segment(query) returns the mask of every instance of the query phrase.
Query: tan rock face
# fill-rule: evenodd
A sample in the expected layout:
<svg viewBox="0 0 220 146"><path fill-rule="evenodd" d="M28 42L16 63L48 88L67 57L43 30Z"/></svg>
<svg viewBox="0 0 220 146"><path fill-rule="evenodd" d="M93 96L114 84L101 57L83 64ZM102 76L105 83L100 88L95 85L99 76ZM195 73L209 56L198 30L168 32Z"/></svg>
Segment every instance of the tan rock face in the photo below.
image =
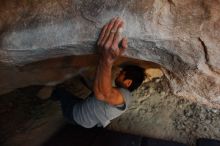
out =
<svg viewBox="0 0 220 146"><path fill-rule="evenodd" d="M50 0L44 1L35 0L31 1L27 0L18 1L12 0L8 1L2 0L0 7L0 79L1 83L0 87L1 94L12 89L33 84L43 84L53 81L55 85L58 80L62 80L69 77L74 73L86 66L90 66L95 64L95 57L87 58L75 57L79 55L91 54L96 52L95 43L102 26L114 16L120 16L125 20L126 26L123 33L129 38L129 48L125 54L125 56L130 58L157 63L163 67L163 71L169 80L173 93L212 107L220 107L220 38L220 2L217 0L186 0L182 1L170 0L123 0L119 1L113 0L66 0L54 1ZM52 58L58 58L39 63L32 63ZM93 60L94 64L90 62Z"/></svg>

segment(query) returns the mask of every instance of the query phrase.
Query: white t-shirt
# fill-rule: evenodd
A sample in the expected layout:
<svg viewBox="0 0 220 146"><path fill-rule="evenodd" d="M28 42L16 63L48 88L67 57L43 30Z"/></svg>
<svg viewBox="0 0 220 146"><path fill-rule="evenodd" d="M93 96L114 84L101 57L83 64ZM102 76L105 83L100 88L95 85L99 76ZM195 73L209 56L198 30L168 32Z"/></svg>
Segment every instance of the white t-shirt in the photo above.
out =
<svg viewBox="0 0 220 146"><path fill-rule="evenodd" d="M131 94L128 90L123 88L119 88L119 90L121 93L125 101L125 105L123 109L116 107L118 106L113 106L109 104L99 100L94 96L88 97L85 101L78 103L75 104L73 108L73 118L76 123L86 128L91 128L97 125L101 125L104 127L105 127L109 124L111 120L119 116L127 110L127 109L130 105L132 98Z"/></svg>

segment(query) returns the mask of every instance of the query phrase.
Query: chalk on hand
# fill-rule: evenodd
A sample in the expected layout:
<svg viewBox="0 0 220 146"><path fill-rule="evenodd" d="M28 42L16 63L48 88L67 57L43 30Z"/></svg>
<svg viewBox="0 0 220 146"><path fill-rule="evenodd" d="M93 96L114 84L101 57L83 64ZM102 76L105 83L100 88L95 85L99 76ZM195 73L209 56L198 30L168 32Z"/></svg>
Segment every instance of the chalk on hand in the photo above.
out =
<svg viewBox="0 0 220 146"><path fill-rule="evenodd" d="M121 26L118 30L118 33L122 33L123 32L123 28Z"/></svg>

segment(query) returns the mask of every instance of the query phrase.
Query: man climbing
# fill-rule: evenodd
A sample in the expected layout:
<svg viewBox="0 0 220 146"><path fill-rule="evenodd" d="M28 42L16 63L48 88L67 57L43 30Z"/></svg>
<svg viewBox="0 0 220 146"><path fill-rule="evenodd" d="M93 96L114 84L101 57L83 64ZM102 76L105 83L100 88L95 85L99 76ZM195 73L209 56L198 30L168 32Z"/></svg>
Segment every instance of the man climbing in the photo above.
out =
<svg viewBox="0 0 220 146"><path fill-rule="evenodd" d="M114 18L108 23L104 26L102 30L97 43L99 54L99 59L94 83L93 88L94 95L89 97L85 100L81 100L76 97L65 90L66 89L56 87L52 94L52 98L59 98L63 112L64 117L70 122L80 125L84 127L89 128L96 126L101 126L105 127L109 124L111 120L119 116L127 110L132 100L131 93L133 91L139 87L144 79L145 74L143 69L137 66L131 65L124 66L122 70L116 78L115 81L116 87L112 87L112 67L115 60L126 50L127 46L127 39L123 37L121 41L120 39L122 30L124 23L120 18Z"/></svg>

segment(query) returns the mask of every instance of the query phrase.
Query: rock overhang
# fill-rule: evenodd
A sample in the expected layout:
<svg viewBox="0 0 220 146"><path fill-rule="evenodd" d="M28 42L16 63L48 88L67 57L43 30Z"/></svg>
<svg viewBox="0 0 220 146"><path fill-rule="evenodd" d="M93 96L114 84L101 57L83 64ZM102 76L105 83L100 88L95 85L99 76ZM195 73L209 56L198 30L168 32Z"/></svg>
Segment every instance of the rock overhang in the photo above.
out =
<svg viewBox="0 0 220 146"><path fill-rule="evenodd" d="M113 0L109 1L103 0L96 1L88 0L66 0L55 2L49 0L44 2L37 2L28 3L28 1L21 1L16 6L14 1L7 2L2 6L2 10L8 10L8 13L1 13L1 62L2 66L10 66L7 71L19 72L19 67L34 62L54 58L75 55L79 55L92 54L96 52L95 48L96 40L100 31L101 27L113 17L118 16L122 17L126 23L123 34L129 38L129 47L125 55L131 58L149 61L159 64L164 68L164 72L170 82L173 93L212 107L219 107L220 83L219 74L220 66L218 57L220 53L219 48L219 38L217 24L219 24L220 16L216 13L218 10L219 2L214 0L210 1L214 4L204 1L191 1L187 0L183 2L177 1L140 1L136 0L124 1L117 1ZM32 78L27 85L38 82ZM25 70L25 75L32 71ZM15 5L14 10L9 7ZM10 88L10 84L6 84ZM57 70L62 69L58 67Z"/></svg>

